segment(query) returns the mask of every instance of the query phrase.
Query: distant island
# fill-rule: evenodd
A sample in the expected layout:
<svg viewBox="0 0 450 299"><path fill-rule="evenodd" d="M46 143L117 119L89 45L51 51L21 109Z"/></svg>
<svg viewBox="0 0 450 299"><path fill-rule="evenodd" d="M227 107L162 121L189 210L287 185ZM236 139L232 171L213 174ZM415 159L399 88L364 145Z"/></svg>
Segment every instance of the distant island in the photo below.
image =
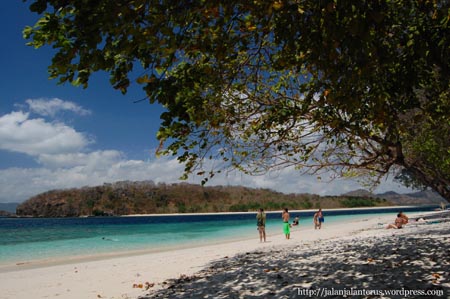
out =
<svg viewBox="0 0 450 299"><path fill-rule="evenodd" d="M0 203L0 217L6 217L15 214L17 206L20 204L16 202L9 202L7 203Z"/></svg>
<svg viewBox="0 0 450 299"><path fill-rule="evenodd" d="M115 216L141 214L192 213L221 212L242 212L255 211L260 207L270 210L280 210L285 207L292 209L299 209L373 207L400 205L438 204L443 200L437 195L428 191L420 196L413 194L406 195L394 193L376 195L364 190L358 190L338 196L322 196L311 194L286 194L267 189L258 189L239 186L203 186L185 183L171 184L160 183L156 184L151 181L132 182L128 180L100 186L48 191L35 196L17 206L16 212L17 216L30 217L71 217L94 216Z"/></svg>

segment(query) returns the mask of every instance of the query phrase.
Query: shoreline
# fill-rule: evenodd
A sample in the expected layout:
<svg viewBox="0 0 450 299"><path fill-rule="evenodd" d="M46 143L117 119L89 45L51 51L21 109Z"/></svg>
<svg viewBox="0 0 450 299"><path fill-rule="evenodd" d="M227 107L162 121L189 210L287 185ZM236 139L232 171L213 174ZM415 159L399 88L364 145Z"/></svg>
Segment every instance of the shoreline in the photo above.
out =
<svg viewBox="0 0 450 299"><path fill-rule="evenodd" d="M228 215L249 214L253 214L257 213L256 209L255 211L245 212L222 212L200 213L179 213L157 214L135 214L116 216L114 217L135 217L172 216L190 216L213 215ZM321 210L325 212L342 211L371 211L379 209L400 210L406 208L419 208L423 206L411 205L406 206L386 206L366 207L344 208L330 208L328 209L324 208ZM310 213L317 211L317 209L303 209L299 210L289 210L290 213ZM265 210L265 213L270 214L281 214L281 210ZM426 205L423 207L431 207L435 205ZM437 209L439 205L436 204ZM87 217L85 216L79 216L82 217Z"/></svg>
<svg viewBox="0 0 450 299"><path fill-rule="evenodd" d="M50 257L8 260L0 261L0 273L33 269L44 267L104 260L132 256L136 256L186 249L193 249L211 245L217 245L243 241L253 238L253 226L251 230L241 231L239 235L213 239L203 239L196 242L191 242L176 244L169 244L159 245L155 247L121 249L111 252L106 252L102 251L94 253L71 255L63 254ZM363 218L369 218L393 214L399 207L392 207L391 212L384 209L382 213L377 213L361 214L357 213L353 214L355 219L349 221L359 221ZM276 230L273 225L274 220L272 218L266 233L269 238L280 233ZM340 215L329 215L326 225L334 225L343 221L333 218ZM300 216L300 227L303 229L308 227L305 216ZM369 210L367 208L349 209L352 210L358 210L364 212ZM291 213L294 217L297 212L294 210ZM255 212L249 212L245 214L255 215ZM347 211L347 209L338 209L342 211ZM273 212L274 215L280 212ZM242 214L240 213L230 213L233 214ZM425 212L428 213L436 213L434 212Z"/></svg>
<svg viewBox="0 0 450 299"><path fill-rule="evenodd" d="M14 214L13 216L0 216L0 218L8 218L15 219L13 218L33 219L58 218L62 219L69 218L98 218L121 217L147 217L180 216L197 216L220 215L226 215L253 214L257 213L257 210L253 211L243 212L216 212L194 213L171 213L157 214L153 213L145 214L112 215L113 216L102 216L82 215L75 217L44 217L22 216L18 216ZM440 209L438 204L432 204L428 205L416 205L394 206L386 206L364 207L342 208L325 208L321 209L325 212L342 211L342 212L349 211L370 211L382 209L393 210L412 209L424 207L433 207L437 208L434 211L446 211L450 210L450 208L443 210ZM302 209L298 210L290 210L290 213L312 213L318 210L316 209ZM264 210L268 214L274 214L281 213L280 210Z"/></svg>
<svg viewBox="0 0 450 299"><path fill-rule="evenodd" d="M336 223L331 226L324 225L324 229L316 230L310 225L292 229L292 240L285 240L284 235L278 234L268 236L267 243L260 243L256 230L254 238L218 244L213 244L192 248L185 248L159 252L131 255L127 254L123 256L97 260L63 262L55 265L47 264L29 268L25 266L14 271L0 272L0 284L2 291L0 298L26 299L31 295L29 289L33 290L33 298L63 298L67 299L90 298L135 298L146 294L145 286L147 282L153 286L151 290L163 289L165 280L193 275L215 261L231 258L236 255L261 250L273 250L293 246L303 247L310 243L319 242L323 240L337 240L356 234L361 231L382 228L388 223L393 221L396 215L386 216L379 216L375 214L357 221L345 223ZM422 215L427 213L421 212L414 214ZM27 288L23 285L27 281Z"/></svg>
<svg viewBox="0 0 450 299"><path fill-rule="evenodd" d="M152 249L147 249L127 250L108 253L99 253L90 255L70 256L63 256L50 259L39 259L27 261L17 261L10 263L0 264L0 274L10 272L42 268L63 265L67 265L80 263L95 262L126 257L134 257L168 252L201 248L244 241L248 240L248 238L243 236L238 238L207 241L207 244L192 244L194 243L162 246Z"/></svg>

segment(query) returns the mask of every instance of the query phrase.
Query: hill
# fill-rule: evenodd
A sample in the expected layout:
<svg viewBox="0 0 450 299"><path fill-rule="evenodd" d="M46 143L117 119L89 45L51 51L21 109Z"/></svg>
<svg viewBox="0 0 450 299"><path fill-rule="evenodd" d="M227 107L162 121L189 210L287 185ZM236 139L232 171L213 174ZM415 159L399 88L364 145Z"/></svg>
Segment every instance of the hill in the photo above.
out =
<svg viewBox="0 0 450 299"><path fill-rule="evenodd" d="M146 214L181 213L221 212L237 212L256 211L260 206L267 210L280 210L285 207L292 209L338 208L353 207L384 206L393 205L385 199L348 196L322 196L309 194L285 194L267 189L255 189L238 186L203 186L183 183L179 184L156 184L151 181L137 182L124 181L95 187L85 187L78 189L55 190L36 195L18 206L16 213L19 216L46 217L68 217Z"/></svg>
<svg viewBox="0 0 450 299"><path fill-rule="evenodd" d="M447 201L438 194L434 192L429 190L411 193L401 194L391 191L383 193L375 194L363 189L352 191L344 194L341 196L353 196L369 198L381 198L385 199L391 203L395 205L438 205L443 202L447 204Z"/></svg>

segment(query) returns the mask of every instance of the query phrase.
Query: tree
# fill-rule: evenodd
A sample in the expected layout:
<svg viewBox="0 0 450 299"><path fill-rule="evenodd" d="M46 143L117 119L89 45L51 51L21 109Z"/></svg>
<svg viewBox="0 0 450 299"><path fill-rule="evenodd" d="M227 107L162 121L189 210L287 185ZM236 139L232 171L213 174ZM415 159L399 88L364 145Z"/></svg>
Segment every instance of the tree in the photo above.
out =
<svg viewBox="0 0 450 299"><path fill-rule="evenodd" d="M150 103L158 102L168 109L161 116L162 122L158 135L161 142L160 153L178 155L178 159L185 164L185 175L195 173L208 177L226 167L235 167L247 173L256 174L275 168L295 165L300 170L312 173L332 170L339 176L369 176L377 183L386 173L404 171L450 200L450 90L449 85L450 59L449 1L368 0L364 1L312 0L246 1L110 0L86 1L64 0L33 0L29 9L43 15L35 25L24 29L24 35L36 49L50 43L57 51L49 68L51 78L87 87L90 75L100 70L109 71L113 87L125 93L131 83L141 83ZM223 161L210 169L204 161Z"/></svg>

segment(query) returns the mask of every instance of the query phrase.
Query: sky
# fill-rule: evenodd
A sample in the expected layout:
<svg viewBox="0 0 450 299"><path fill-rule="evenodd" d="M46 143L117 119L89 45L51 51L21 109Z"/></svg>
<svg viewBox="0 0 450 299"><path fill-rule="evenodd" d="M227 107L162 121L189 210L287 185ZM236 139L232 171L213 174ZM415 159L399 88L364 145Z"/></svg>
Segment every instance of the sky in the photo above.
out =
<svg viewBox="0 0 450 299"><path fill-rule="evenodd" d="M39 17L28 9L29 2L16 1L4 2L0 14L0 26L3 40L0 49L1 70L0 75L0 202L21 202L35 195L49 190L101 185L105 183L128 180L132 181L151 180L157 183L178 183L183 170L174 157L157 158L154 153L159 143L156 137L163 108L145 101L135 102L146 96L138 86L132 87L125 96L112 88L107 73L98 73L91 78L87 89L66 84L58 85L56 80L48 79L47 69L52 57L52 48L48 46L37 50L27 45L22 36L22 31L25 26L34 24ZM297 170L289 168L262 176L249 176L234 172L217 175L207 185L242 185L255 188L267 188L286 193L313 193L323 195L336 195L362 188L357 182L349 180L320 181L314 176L301 175ZM374 192L396 191L400 193L412 192L387 178ZM199 183L202 177L190 177L187 183Z"/></svg>

